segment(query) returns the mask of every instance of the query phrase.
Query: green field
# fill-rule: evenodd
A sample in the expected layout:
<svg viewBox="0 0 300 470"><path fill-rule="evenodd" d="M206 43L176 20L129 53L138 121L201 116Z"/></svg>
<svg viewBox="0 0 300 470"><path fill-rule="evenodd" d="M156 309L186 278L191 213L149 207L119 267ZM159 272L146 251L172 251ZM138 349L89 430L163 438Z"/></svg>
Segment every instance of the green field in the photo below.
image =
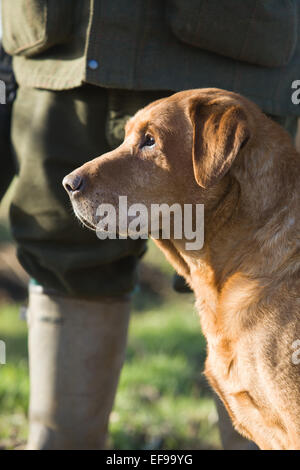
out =
<svg viewBox="0 0 300 470"><path fill-rule="evenodd" d="M170 286L173 271L152 243L150 245L141 274L141 287L134 300L134 311L131 322L126 362L123 369L114 410L111 415L110 428L109 447L119 449L203 449L220 448L217 424L217 417L210 391L202 373L205 356L205 342L200 330L199 321L193 305L193 296L173 292ZM28 377L26 323L19 318L19 305L1 305L0 310L0 338L6 342L7 354L7 364L0 366L0 448L15 448L23 445L26 439L27 427L26 417L28 402Z"/></svg>

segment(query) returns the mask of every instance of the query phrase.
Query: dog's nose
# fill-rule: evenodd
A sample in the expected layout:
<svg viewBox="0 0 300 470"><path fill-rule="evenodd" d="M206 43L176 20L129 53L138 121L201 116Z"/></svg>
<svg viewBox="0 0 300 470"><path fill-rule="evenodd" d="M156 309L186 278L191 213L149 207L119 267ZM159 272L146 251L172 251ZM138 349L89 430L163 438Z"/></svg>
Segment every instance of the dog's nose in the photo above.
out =
<svg viewBox="0 0 300 470"><path fill-rule="evenodd" d="M78 174L73 174L71 173L64 178L62 183L66 191L70 194L74 193L73 192L82 190L83 186L83 177Z"/></svg>

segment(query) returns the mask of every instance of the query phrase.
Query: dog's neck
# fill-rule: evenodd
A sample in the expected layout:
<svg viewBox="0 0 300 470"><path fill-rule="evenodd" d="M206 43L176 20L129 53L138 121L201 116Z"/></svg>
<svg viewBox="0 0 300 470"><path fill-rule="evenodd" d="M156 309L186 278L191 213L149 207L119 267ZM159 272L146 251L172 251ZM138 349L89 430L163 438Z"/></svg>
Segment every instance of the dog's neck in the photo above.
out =
<svg viewBox="0 0 300 470"><path fill-rule="evenodd" d="M300 156L293 147L292 142L288 138L279 151L272 142L267 143L265 149L258 152L255 148L251 151L246 151L238 163L230 172L231 177L228 191L223 197L220 205L214 209L206 222L206 230L207 234L204 250L215 275L216 285L221 290L228 277L240 272L252 278L267 277L273 278L290 256L299 250L299 238L296 231L300 229L298 216L299 200L300 172ZM289 154L289 160L285 157Z"/></svg>
<svg viewBox="0 0 300 470"><path fill-rule="evenodd" d="M224 187L222 196L214 206L210 209L208 214L205 218L205 243L209 245L213 242L214 239L226 224L233 218L235 213L237 210L240 197L240 186L237 181L229 175L226 179L226 184Z"/></svg>
<svg viewBox="0 0 300 470"><path fill-rule="evenodd" d="M258 221L267 219L277 211L281 206L286 204L286 194L290 191L294 191L299 183L299 156L291 145L282 146L280 150L272 143L265 146L265 150L255 147L249 151L244 153L237 163L232 166L231 173L237 180L240 186L241 190L240 206L245 216L254 224ZM286 154L291 155L289 163L286 158Z"/></svg>

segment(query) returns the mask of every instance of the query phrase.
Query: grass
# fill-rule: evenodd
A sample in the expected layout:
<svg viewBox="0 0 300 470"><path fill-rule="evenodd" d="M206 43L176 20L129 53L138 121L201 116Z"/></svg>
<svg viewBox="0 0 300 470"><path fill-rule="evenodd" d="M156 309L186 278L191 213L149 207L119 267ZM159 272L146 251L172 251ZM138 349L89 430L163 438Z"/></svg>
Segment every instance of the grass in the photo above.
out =
<svg viewBox="0 0 300 470"><path fill-rule="evenodd" d="M11 306L7 305L0 310L0 338L6 342L6 365L0 365L0 448L10 448L20 444L25 440L27 433L27 428L26 413L28 402L28 372L27 349L27 331L25 322L21 321L19 318L18 306L14 305Z"/></svg>
<svg viewBox="0 0 300 470"><path fill-rule="evenodd" d="M172 270L152 243L145 258L149 278L156 278L143 283L135 298L125 365L122 372L115 405L111 415L110 426L109 447L119 449L197 449L220 448L216 413L210 391L202 374L205 355L205 342L200 330L199 321L194 309L192 295L182 295L174 293L170 287ZM19 317L19 307L15 305L5 305L0 310L0 338L6 342L7 354L7 364L0 367L0 448L13 448L26 441L27 427L28 386L27 339L26 325Z"/></svg>

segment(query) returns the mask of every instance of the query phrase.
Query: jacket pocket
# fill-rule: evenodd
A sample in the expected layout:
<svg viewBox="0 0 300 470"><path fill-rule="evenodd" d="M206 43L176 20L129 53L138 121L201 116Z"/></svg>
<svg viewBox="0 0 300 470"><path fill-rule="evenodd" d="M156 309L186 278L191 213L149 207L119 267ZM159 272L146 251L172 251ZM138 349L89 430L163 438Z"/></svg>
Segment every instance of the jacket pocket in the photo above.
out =
<svg viewBox="0 0 300 470"><path fill-rule="evenodd" d="M167 0L167 17L173 34L180 40L186 43L230 58L264 66L274 67L287 65L291 59L295 50L297 39L298 16L297 0L291 0Z"/></svg>
<svg viewBox="0 0 300 470"><path fill-rule="evenodd" d="M6 51L12 55L22 55L31 57L44 51L55 45L65 42L68 38L72 29L72 13L75 9L73 1L69 0L2 0L3 45Z"/></svg>

